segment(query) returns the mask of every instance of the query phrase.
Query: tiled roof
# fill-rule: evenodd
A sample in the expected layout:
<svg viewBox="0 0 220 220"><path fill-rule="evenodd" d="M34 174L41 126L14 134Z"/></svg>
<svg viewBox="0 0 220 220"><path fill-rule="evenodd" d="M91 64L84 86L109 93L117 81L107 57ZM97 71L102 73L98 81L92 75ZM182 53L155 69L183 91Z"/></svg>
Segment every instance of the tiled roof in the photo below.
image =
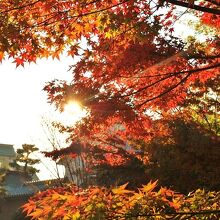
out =
<svg viewBox="0 0 220 220"><path fill-rule="evenodd" d="M31 184L25 184L25 183L15 186L6 186L5 188L7 195L6 193L6 197L10 197L25 196L25 195L30 196L40 191L46 190L47 188L46 183L45 185L42 181L41 183L34 183L30 185Z"/></svg>
<svg viewBox="0 0 220 220"><path fill-rule="evenodd" d="M51 188L55 186L54 182L58 181L57 180L37 181L30 181L20 172L10 171L6 176L5 181L4 188L6 191L6 197L28 196L30 196L40 191L47 190L45 189ZM50 182L50 184L47 183Z"/></svg>
<svg viewBox="0 0 220 220"><path fill-rule="evenodd" d="M16 154L14 150L13 145L5 144L0 144L0 156L9 156L14 157Z"/></svg>

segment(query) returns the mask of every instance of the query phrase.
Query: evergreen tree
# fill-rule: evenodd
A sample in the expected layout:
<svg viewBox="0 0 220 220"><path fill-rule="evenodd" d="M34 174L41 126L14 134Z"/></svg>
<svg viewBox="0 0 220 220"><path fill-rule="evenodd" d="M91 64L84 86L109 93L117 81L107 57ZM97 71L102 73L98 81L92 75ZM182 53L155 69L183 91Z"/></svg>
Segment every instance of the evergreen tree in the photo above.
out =
<svg viewBox="0 0 220 220"><path fill-rule="evenodd" d="M35 145L27 144L23 144L22 147L23 148L17 149L16 153L17 152L16 158L10 165L16 170L22 171L26 174L30 176L32 176L38 172L40 171L38 170L34 167L32 167L41 161L38 159L34 159L30 156L34 153L39 150ZM21 163L22 165L19 164Z"/></svg>

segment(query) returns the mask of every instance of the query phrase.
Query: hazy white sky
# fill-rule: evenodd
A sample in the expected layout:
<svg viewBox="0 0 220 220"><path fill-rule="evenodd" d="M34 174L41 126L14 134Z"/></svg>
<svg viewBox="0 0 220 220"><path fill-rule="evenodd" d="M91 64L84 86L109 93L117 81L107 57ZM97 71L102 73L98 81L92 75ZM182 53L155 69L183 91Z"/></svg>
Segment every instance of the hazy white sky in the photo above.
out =
<svg viewBox="0 0 220 220"><path fill-rule="evenodd" d="M5 143L18 145L31 140L36 137L36 131L38 131L39 125L39 118L50 111L54 111L53 107L47 103L47 98L46 93L42 91L45 83L56 78L71 80L71 72L67 72L70 64L73 64L73 59L71 57L62 59L62 61L47 59L40 60L35 64L26 64L24 68L20 67L16 68L15 64L5 59L0 65L0 143Z"/></svg>
<svg viewBox="0 0 220 220"><path fill-rule="evenodd" d="M16 149L25 143L36 144L42 150L48 148L46 138L43 133L41 117L52 113L53 114L55 110L54 107L47 103L47 95L42 90L46 82L56 79L65 79L69 81L71 80L71 72L68 73L69 65L73 64L73 59L70 57L63 57L61 61L49 59L38 60L37 64L25 64L25 68L21 67L16 68L15 64L8 60L4 60L0 65L0 143L9 144L13 144ZM45 176L45 168L39 176Z"/></svg>

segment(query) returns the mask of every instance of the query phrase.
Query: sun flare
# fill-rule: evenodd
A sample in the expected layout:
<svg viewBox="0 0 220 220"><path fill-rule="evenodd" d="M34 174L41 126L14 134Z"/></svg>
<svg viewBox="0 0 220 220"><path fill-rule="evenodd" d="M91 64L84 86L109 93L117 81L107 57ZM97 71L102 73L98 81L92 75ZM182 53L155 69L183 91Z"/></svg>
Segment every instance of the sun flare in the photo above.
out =
<svg viewBox="0 0 220 220"><path fill-rule="evenodd" d="M64 107L64 112L69 113L67 114L71 114L80 115L82 113L82 109L79 103L75 101L70 101L72 102L68 102Z"/></svg>
<svg viewBox="0 0 220 220"><path fill-rule="evenodd" d="M79 102L75 101L70 101L64 106L64 110L61 115L61 120L64 124L69 125L73 124L80 120L84 117L86 116L86 112L81 106Z"/></svg>

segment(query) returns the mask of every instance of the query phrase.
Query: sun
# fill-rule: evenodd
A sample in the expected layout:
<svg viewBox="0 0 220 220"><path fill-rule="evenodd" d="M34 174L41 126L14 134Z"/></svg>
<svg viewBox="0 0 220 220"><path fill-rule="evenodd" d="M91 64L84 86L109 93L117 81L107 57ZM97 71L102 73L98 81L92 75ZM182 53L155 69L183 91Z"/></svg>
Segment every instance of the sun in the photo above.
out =
<svg viewBox="0 0 220 220"><path fill-rule="evenodd" d="M82 110L81 106L78 102L74 101L70 101L72 102L68 102L64 107L64 112L71 115L80 116L82 114Z"/></svg>
<svg viewBox="0 0 220 220"><path fill-rule="evenodd" d="M80 120L87 115L87 113L82 107L80 103L76 101L69 101L64 107L64 111L60 114L61 118L60 118L63 124L64 123L66 125L71 125L75 123Z"/></svg>

